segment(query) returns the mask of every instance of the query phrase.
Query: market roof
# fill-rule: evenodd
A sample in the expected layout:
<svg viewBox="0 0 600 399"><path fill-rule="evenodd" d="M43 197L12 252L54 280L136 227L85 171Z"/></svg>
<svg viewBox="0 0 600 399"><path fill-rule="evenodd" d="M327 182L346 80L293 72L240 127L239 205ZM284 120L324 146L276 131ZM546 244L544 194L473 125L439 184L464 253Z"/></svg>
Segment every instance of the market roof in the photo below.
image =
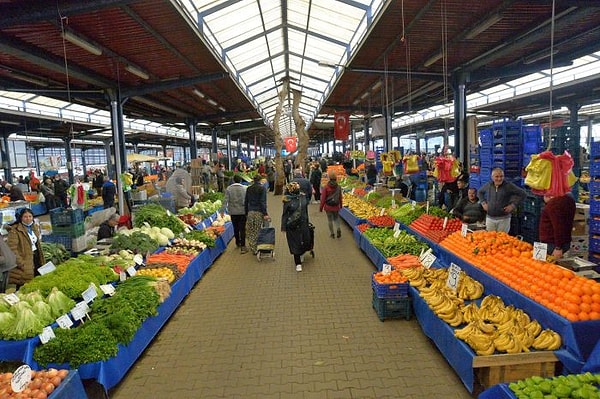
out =
<svg viewBox="0 0 600 399"><path fill-rule="evenodd" d="M574 59L600 50L600 3L568 0L544 1L490 0L466 3L462 0L330 1L325 0L237 1L159 1L103 0L85 2L66 0L55 3L9 0L0 4L0 89L19 90L89 106L105 111L109 110L111 100L122 101L126 117L185 129L186 123L197 123L200 128L264 137L266 143L271 137L271 125L281 81L286 79L302 93L301 113L313 134L330 130L334 111L349 109L358 120L382 113L385 108L398 117L452 101L454 77L464 76L467 94L547 68L551 57L555 65L567 65ZM290 131L290 118L284 120L283 131ZM584 101L598 101L597 94ZM598 88L597 77L589 85Z"/></svg>

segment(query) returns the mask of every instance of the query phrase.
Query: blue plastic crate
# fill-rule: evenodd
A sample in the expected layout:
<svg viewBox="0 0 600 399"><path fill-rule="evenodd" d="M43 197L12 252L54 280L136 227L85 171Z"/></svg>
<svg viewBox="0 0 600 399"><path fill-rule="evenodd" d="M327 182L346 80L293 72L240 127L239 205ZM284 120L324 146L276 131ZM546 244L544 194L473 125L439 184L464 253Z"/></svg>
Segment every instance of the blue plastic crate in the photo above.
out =
<svg viewBox="0 0 600 399"><path fill-rule="evenodd" d="M590 238L589 241L589 251L591 252L600 253L600 239L598 238Z"/></svg>
<svg viewBox="0 0 600 399"><path fill-rule="evenodd" d="M589 172L590 176L595 177L596 177L600 176L600 159L597 161L591 161L589 167Z"/></svg>
<svg viewBox="0 0 600 399"><path fill-rule="evenodd" d="M600 157L600 141L596 142L597 141L593 141L590 146L590 157L594 158L596 157Z"/></svg>
<svg viewBox="0 0 600 399"><path fill-rule="evenodd" d="M377 283L374 278L376 272L372 274L372 286L374 294L379 298L391 298L404 297L408 296L409 282L404 283L382 284Z"/></svg>
<svg viewBox="0 0 600 399"><path fill-rule="evenodd" d="M65 248L66 249L70 251L72 248L72 237L69 235L50 234L52 235L46 235L42 236L42 241L45 242L58 244L62 244Z"/></svg>
<svg viewBox="0 0 600 399"><path fill-rule="evenodd" d="M479 135L482 146L485 144L487 145L491 145L492 143L493 138L493 134L491 129L484 129L479 132Z"/></svg>
<svg viewBox="0 0 600 399"><path fill-rule="evenodd" d="M523 229L535 230L539 228L539 216L533 213L525 212L520 218L520 227Z"/></svg>
<svg viewBox="0 0 600 399"><path fill-rule="evenodd" d="M600 201L596 200L590 200L590 204L589 202L590 208L590 215L596 215L600 216Z"/></svg>
<svg viewBox="0 0 600 399"><path fill-rule="evenodd" d="M411 302L409 297L403 297L391 299L377 297L377 294L373 291L372 305L376 312L381 322L387 319L399 319L403 318L409 321L412 313L411 308Z"/></svg>
<svg viewBox="0 0 600 399"><path fill-rule="evenodd" d="M595 216L597 217L591 217L589 221L589 232L591 233L600 234L600 216Z"/></svg>
<svg viewBox="0 0 600 399"><path fill-rule="evenodd" d="M521 150L521 144L516 142L512 143L498 143L500 144L494 146L493 149L493 153L496 154L503 154L501 155L508 154L506 155L513 153L519 154Z"/></svg>
<svg viewBox="0 0 600 399"><path fill-rule="evenodd" d="M600 181L597 181L593 180L588 183L588 187L590 195L591 196L599 196L600 194Z"/></svg>
<svg viewBox="0 0 600 399"><path fill-rule="evenodd" d="M51 224L54 226L66 226L72 224L79 223L84 221L84 214L82 209L70 209L57 208L50 210L50 214Z"/></svg>

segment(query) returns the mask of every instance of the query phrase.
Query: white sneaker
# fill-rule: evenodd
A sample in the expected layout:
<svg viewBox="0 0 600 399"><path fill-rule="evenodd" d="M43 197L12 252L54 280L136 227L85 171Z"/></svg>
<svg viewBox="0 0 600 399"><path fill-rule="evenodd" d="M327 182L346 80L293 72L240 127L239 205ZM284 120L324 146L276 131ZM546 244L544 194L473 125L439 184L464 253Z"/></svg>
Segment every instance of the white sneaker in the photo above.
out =
<svg viewBox="0 0 600 399"><path fill-rule="evenodd" d="M302 266L303 265L300 264L296 265L296 270L297 272L301 272L302 270Z"/></svg>

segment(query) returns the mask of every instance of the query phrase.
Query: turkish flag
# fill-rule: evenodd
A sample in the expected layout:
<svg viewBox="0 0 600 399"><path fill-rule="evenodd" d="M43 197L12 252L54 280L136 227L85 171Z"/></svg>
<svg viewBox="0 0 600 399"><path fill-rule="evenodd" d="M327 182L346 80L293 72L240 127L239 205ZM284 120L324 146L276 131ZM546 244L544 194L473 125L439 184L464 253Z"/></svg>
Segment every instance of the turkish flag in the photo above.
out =
<svg viewBox="0 0 600 399"><path fill-rule="evenodd" d="M290 137L285 138L285 144L286 150L288 153L292 153L296 151L297 147L297 138L295 137L290 136Z"/></svg>
<svg viewBox="0 0 600 399"><path fill-rule="evenodd" d="M334 117L334 138L337 140L347 141L350 133L350 111L344 111L342 112L335 112Z"/></svg>

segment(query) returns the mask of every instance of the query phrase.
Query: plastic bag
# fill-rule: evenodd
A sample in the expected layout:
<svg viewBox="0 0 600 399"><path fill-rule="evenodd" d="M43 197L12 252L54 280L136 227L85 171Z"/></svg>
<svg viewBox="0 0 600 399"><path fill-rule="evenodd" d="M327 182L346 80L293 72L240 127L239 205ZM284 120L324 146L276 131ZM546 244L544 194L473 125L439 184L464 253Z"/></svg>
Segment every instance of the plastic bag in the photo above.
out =
<svg viewBox="0 0 600 399"><path fill-rule="evenodd" d="M418 163L418 159L419 159L418 155L409 155L404 157L403 161L404 165L404 173L407 174L413 174L418 173L420 169Z"/></svg>
<svg viewBox="0 0 600 399"><path fill-rule="evenodd" d="M540 158L539 154L532 155L529 163L526 168L527 174L525 180L525 184L529 186L530 188L538 190L546 190L550 188L552 175L552 163L549 159Z"/></svg>

